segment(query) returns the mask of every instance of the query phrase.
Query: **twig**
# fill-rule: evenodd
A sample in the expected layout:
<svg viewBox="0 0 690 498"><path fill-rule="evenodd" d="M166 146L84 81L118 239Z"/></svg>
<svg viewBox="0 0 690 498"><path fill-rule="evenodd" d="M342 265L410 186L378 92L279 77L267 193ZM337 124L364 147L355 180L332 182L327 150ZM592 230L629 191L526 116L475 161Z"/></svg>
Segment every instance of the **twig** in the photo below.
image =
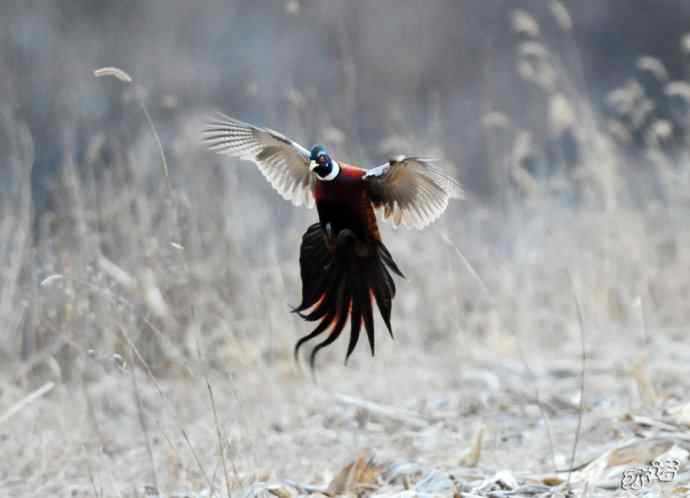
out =
<svg viewBox="0 0 690 498"><path fill-rule="evenodd" d="M0 424L5 422L18 413L31 403L51 391L55 385L53 382L48 382L36 390L31 393L8 409L0 418Z"/></svg>

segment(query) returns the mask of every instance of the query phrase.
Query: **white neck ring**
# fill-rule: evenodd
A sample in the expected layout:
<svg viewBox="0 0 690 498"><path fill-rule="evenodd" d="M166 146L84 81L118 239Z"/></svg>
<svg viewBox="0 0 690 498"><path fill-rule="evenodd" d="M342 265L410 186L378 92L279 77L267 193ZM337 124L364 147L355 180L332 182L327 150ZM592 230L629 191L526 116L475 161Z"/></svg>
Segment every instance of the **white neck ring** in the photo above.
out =
<svg viewBox="0 0 690 498"><path fill-rule="evenodd" d="M330 173L326 176L324 177L323 178L317 175L317 179L324 181L331 181L335 179L338 175L340 171L340 167L338 163L336 161L332 160L332 169Z"/></svg>

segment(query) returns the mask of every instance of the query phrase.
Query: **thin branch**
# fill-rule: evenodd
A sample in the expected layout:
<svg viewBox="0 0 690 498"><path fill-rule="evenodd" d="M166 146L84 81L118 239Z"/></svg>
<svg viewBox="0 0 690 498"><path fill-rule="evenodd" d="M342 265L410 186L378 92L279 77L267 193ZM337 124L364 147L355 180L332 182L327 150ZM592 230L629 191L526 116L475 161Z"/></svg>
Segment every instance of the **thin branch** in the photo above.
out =
<svg viewBox="0 0 690 498"><path fill-rule="evenodd" d="M8 409L0 418L0 424L5 422L21 411L34 401L51 391L55 385L53 382L48 382L28 395Z"/></svg>

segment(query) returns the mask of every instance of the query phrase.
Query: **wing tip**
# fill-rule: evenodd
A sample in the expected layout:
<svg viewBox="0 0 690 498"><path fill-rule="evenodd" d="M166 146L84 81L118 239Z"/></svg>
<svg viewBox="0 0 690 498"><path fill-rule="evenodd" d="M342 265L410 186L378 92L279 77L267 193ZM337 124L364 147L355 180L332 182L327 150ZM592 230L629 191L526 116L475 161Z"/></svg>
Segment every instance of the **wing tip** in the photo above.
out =
<svg viewBox="0 0 690 498"><path fill-rule="evenodd" d="M449 199L453 199L464 200L465 198L465 192L460 182L452 178L451 189L448 193Z"/></svg>

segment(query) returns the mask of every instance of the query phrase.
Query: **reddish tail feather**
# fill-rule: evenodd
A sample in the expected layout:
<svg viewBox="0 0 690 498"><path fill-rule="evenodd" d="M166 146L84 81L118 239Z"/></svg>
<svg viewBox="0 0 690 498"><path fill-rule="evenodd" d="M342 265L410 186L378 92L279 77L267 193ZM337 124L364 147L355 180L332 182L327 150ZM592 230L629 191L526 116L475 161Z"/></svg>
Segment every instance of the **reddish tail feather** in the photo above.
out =
<svg viewBox="0 0 690 498"><path fill-rule="evenodd" d="M393 299L396 291L395 284L389 270L404 278L402 273L381 241L363 241L349 229L341 230L333 240L328 240L320 224L316 223L308 228L303 237L300 254L300 262L302 282L302 303L293 310L307 321L320 321L314 330L300 339L295 345L294 354L297 361L301 346L330 329L326 338L312 349L309 360L310 366L313 371L317 352L335 341L340 335L349 317L350 320L350 338L346 357L346 361L352 353L358 341L363 323L373 356L375 351L374 326L372 303L375 299L389 333L393 336L390 320Z"/></svg>

